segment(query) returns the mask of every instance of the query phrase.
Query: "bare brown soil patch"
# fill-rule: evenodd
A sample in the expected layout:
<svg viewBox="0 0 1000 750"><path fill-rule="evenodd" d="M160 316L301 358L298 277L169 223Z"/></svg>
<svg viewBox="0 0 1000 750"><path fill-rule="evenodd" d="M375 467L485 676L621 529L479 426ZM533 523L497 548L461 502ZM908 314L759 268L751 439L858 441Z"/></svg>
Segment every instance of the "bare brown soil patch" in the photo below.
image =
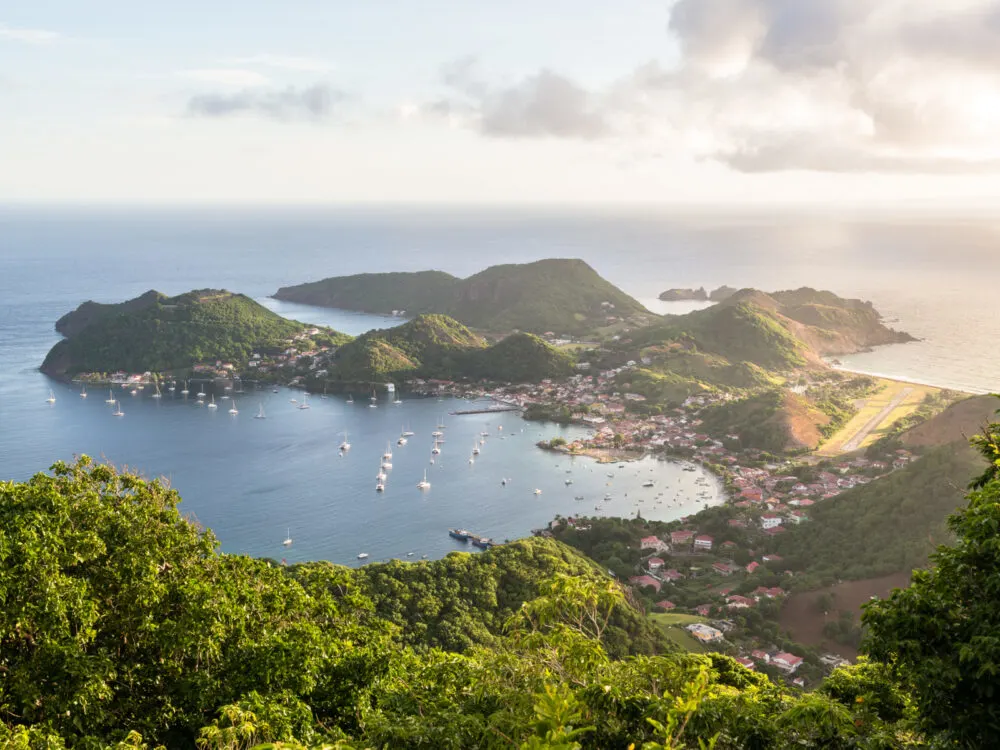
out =
<svg viewBox="0 0 1000 750"><path fill-rule="evenodd" d="M786 392L784 400L783 416L787 426L791 447L795 448L802 447L814 449L818 446L823 437L820 428L830 422L831 417L810 404L802 397L790 392Z"/></svg>
<svg viewBox="0 0 1000 750"><path fill-rule="evenodd" d="M834 642L824 637L823 628L827 620L837 620L841 609L855 613L855 622L860 622L861 606L873 596L886 597L892 589L908 586L911 574L901 572L876 578L845 582L821 589L792 595L785 603L779 619L780 625L789 632L794 640L851 659L857 657L857 650L850 646ZM833 595L833 609L826 615L819 611L817 600L824 594Z"/></svg>

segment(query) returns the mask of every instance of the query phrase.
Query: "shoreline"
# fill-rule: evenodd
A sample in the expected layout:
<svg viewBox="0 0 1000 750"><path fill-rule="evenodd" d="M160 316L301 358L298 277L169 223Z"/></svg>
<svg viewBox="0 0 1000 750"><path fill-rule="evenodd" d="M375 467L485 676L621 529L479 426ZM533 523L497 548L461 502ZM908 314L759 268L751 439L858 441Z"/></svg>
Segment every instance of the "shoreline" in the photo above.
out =
<svg viewBox="0 0 1000 750"><path fill-rule="evenodd" d="M989 390L977 391L969 390L952 386L933 383L904 376L888 375L888 374L865 371L842 365L834 365L830 361L824 360L827 365L835 371L877 378L889 381L950 391L968 396L988 395L994 392Z"/></svg>

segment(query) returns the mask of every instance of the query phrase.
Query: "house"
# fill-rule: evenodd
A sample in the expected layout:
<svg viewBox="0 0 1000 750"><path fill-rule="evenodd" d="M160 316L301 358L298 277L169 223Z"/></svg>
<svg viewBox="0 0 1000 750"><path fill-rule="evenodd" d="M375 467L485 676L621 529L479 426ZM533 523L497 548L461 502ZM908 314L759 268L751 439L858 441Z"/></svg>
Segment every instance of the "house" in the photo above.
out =
<svg viewBox="0 0 1000 750"><path fill-rule="evenodd" d="M706 618L709 614L711 609L711 604L703 604L695 608L696 613Z"/></svg>
<svg viewBox="0 0 1000 750"><path fill-rule="evenodd" d="M772 515L762 515L760 519L761 527L766 530L775 528L781 525L782 521L781 517Z"/></svg>
<svg viewBox="0 0 1000 750"><path fill-rule="evenodd" d="M701 535L694 538L694 548L707 551L711 550L713 545L714 537L707 535Z"/></svg>
<svg viewBox="0 0 1000 750"><path fill-rule="evenodd" d="M721 546L723 550L731 550L736 548L737 544L730 540L726 540Z"/></svg>
<svg viewBox="0 0 1000 750"><path fill-rule="evenodd" d="M770 662L783 671L790 674L794 672L801 664L803 659L790 653L780 652L772 657Z"/></svg>
<svg viewBox="0 0 1000 750"><path fill-rule="evenodd" d="M670 547L662 540L655 536L648 536L640 539L640 549L651 549L658 552L661 551L667 551Z"/></svg>
<svg viewBox="0 0 1000 750"><path fill-rule="evenodd" d="M655 606L661 609L669 611L675 609L676 605L672 602L668 600L660 600L662 601L656 602Z"/></svg>
<svg viewBox="0 0 1000 750"><path fill-rule="evenodd" d="M776 536L786 532L786 527L779 525L772 528L763 529L762 533L768 536Z"/></svg>
<svg viewBox="0 0 1000 750"><path fill-rule="evenodd" d="M647 567L650 572L658 570L663 567L664 563L663 559L658 557L652 557L647 560Z"/></svg>
<svg viewBox="0 0 1000 750"><path fill-rule="evenodd" d="M756 570L760 566L758 562L754 561L748 564L745 568L748 574L753 574Z"/></svg>
<svg viewBox="0 0 1000 750"><path fill-rule="evenodd" d="M762 650L756 649L751 652L751 656L754 660L766 663L770 663L770 656L767 652Z"/></svg>
<svg viewBox="0 0 1000 750"><path fill-rule="evenodd" d="M792 681L793 685L804 689L806 684L805 679L801 677L797 677Z"/></svg>
<svg viewBox="0 0 1000 750"><path fill-rule="evenodd" d="M755 664L753 660L749 658L745 657L739 657L735 660L746 668L753 670L755 669Z"/></svg>
<svg viewBox="0 0 1000 750"><path fill-rule="evenodd" d="M694 537L694 532L685 530L683 531L677 531L671 532L671 545L676 547L677 546L689 545Z"/></svg>
<svg viewBox="0 0 1000 750"><path fill-rule="evenodd" d="M752 592L759 601L759 598L764 597L771 599L781 597L785 595L785 591L779 587L766 587L760 586Z"/></svg>
<svg viewBox="0 0 1000 750"><path fill-rule="evenodd" d="M797 524L810 520L805 511L799 510L793 510L790 514L790 520Z"/></svg>
<svg viewBox="0 0 1000 750"><path fill-rule="evenodd" d="M668 570L661 572L659 576L661 579L672 582L673 581L679 580L684 578L684 575L675 569L668 569Z"/></svg>
<svg viewBox="0 0 1000 750"><path fill-rule="evenodd" d="M693 623L685 627L693 637L704 643L716 642L723 640L724 636L722 632L717 629L702 623Z"/></svg>
<svg viewBox="0 0 1000 750"><path fill-rule="evenodd" d="M732 609L749 608L754 605L754 600L738 595L734 595L726 598L727 608Z"/></svg>
<svg viewBox="0 0 1000 750"><path fill-rule="evenodd" d="M630 584L642 587L652 587L658 594L661 587L661 582L654 578L648 575L641 575L639 576L633 576L628 579L629 584Z"/></svg>
<svg viewBox="0 0 1000 750"><path fill-rule="evenodd" d="M780 555L774 554L771 554L762 556L762 561L765 563L776 562L780 562L784 559Z"/></svg>
<svg viewBox="0 0 1000 750"><path fill-rule="evenodd" d="M717 562L712 565L714 571L724 576L730 576L739 568L733 564L722 562Z"/></svg>

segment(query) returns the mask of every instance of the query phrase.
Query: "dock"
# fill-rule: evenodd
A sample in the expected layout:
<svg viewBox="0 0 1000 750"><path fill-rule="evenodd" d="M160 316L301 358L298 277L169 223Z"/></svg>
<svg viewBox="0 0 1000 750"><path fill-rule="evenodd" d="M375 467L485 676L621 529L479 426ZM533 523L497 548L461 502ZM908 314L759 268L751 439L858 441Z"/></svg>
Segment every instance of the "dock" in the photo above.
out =
<svg viewBox="0 0 1000 750"><path fill-rule="evenodd" d="M521 411L522 407L516 406L500 406L502 407L485 408L481 409L459 410L451 411L450 415L456 416L463 415L471 415L482 414L499 413Z"/></svg>

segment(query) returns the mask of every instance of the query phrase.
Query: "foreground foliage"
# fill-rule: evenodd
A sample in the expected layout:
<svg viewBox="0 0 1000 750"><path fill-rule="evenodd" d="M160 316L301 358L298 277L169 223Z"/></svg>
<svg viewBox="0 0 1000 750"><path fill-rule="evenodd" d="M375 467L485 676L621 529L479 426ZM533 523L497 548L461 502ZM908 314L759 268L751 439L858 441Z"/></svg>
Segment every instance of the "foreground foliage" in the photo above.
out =
<svg viewBox="0 0 1000 750"><path fill-rule="evenodd" d="M213 536L180 517L177 494L162 485L84 459L22 483L0 483L0 745L18 748L244 748L267 742L276 747L549 748L900 748L943 737L977 748L997 721L992 689L996 667L999 492L996 476L988 476L953 524L960 545L938 553L939 569L919 576L913 588L868 609L872 661L839 670L813 694L787 690L725 656L666 653L642 629L618 585L582 557L552 540L529 540L473 557L458 552L439 562L373 566L357 571L319 562L285 569L262 560L219 554Z"/></svg>

